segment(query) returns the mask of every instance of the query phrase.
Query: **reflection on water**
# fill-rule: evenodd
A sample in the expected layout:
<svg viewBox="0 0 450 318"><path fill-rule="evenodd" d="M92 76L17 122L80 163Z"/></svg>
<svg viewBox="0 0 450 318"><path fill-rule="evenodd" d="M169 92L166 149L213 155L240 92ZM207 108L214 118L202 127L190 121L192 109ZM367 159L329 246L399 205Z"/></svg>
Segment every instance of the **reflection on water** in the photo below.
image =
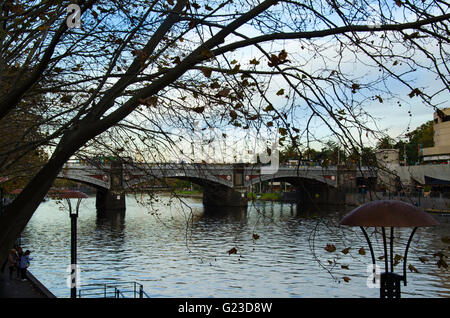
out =
<svg viewBox="0 0 450 318"><path fill-rule="evenodd" d="M151 206L142 206L132 197L127 197L127 212L123 214L105 216L97 215L94 197L82 201L78 222L78 260L81 270L81 284L136 281L144 285L145 291L153 297L379 297L379 290L367 287L367 266L371 261L365 241L358 229L336 226L347 211L318 210L290 204L256 202L247 209L233 208L203 208L201 201L194 199L186 199L181 202L163 196ZM68 297L71 293L66 285L67 267L70 263L70 223L68 213L54 202L50 201L41 204L23 233L22 242L26 249L32 249L34 260L30 269L57 297ZM440 239L450 233L450 217L440 217L441 226L419 229L413 241L407 262L418 269L419 273L408 273L408 286L402 287L403 297L450 297L450 270L438 269L433 253L449 247ZM409 228L396 232L397 253L402 254L409 232ZM373 240L375 249L381 251L380 233L372 230L369 234ZM337 250L332 253L325 251L326 244L334 244ZM419 261L419 256L426 256L429 260L426 264ZM350 253L343 255L342 250L350 246ZM358 252L361 247L367 250L366 256ZM350 277L350 282L344 282L343 277ZM233 247L237 253L228 254ZM402 262L395 269L401 271Z"/></svg>

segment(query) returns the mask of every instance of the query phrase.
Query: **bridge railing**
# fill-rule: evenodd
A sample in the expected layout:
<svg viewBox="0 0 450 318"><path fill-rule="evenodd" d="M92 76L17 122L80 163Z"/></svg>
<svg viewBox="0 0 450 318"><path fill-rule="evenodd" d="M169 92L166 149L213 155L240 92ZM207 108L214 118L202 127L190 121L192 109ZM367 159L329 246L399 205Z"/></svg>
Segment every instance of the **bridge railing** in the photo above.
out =
<svg viewBox="0 0 450 318"><path fill-rule="evenodd" d="M84 297L97 298L151 298L144 290L142 284L135 282L120 282L118 283L113 283L95 284L85 285L81 287L78 291L78 297L80 298Z"/></svg>
<svg viewBox="0 0 450 318"><path fill-rule="evenodd" d="M174 170L172 169L181 170L202 170L207 171L222 170L224 171L233 169L233 164L203 163L189 163L156 162L152 163L129 163L124 165L124 171L143 171ZM275 171L293 171L297 170L306 171L337 171L338 169L337 165L323 166L316 164L298 163L300 164L280 164ZM102 170L110 168L110 164L108 163L98 165L96 164L90 164L88 161L68 160L63 168L82 169L90 169L94 168ZM360 167L356 169L359 174L364 173L376 174L376 168L372 167ZM270 165L252 164L245 164L244 169L247 171L255 171L265 166L269 166Z"/></svg>

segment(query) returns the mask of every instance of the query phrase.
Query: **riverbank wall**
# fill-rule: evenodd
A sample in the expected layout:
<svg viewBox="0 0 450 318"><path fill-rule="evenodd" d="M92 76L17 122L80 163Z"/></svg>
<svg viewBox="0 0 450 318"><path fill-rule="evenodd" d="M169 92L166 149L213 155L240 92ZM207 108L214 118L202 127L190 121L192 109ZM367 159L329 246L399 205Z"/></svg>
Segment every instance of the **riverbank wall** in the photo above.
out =
<svg viewBox="0 0 450 318"><path fill-rule="evenodd" d="M349 206L358 206L367 202L377 200L398 200L410 203L429 211L438 212L450 212L450 199L442 195L438 196L427 196L429 197L421 196L403 196L380 192L370 192L370 191L364 194L358 193L345 193L343 200L339 200L337 204ZM294 192L275 192L271 193L263 193L259 194L255 193L247 193L247 197L249 201L268 201L292 203L298 202L298 193ZM175 194L178 197L193 198L201 199L204 195L200 192L194 190L191 194L189 191L181 191ZM174 195L174 192L165 191L161 191L161 193Z"/></svg>
<svg viewBox="0 0 450 318"><path fill-rule="evenodd" d="M430 212L450 212L450 198L443 196L426 197L424 196L403 196L380 192L368 192L364 194L358 193L345 193L345 197L342 204L348 206L358 206L370 201L381 200L398 200L410 203ZM261 196L249 197L249 199L253 199L267 201L275 201L293 203L298 202L298 196L296 192L283 192L278 196Z"/></svg>
<svg viewBox="0 0 450 318"><path fill-rule="evenodd" d="M377 200L397 200L410 203L419 207L425 210L434 211L450 212L450 199L442 196L431 197L417 196L407 196L393 195L388 193L376 192L369 192L365 194L357 193L346 193L345 198L346 205L352 205L357 206L365 203L366 202Z"/></svg>
<svg viewBox="0 0 450 318"><path fill-rule="evenodd" d="M50 292L48 288L41 283L30 271L27 271L27 280L23 281L19 278L16 277L16 273L13 273L13 277L9 277L9 270L5 270L4 272L0 273L0 298L55 298L57 297L54 294Z"/></svg>
<svg viewBox="0 0 450 318"><path fill-rule="evenodd" d="M56 298L56 296L44 285L29 271L27 271L27 277L30 282L33 286L35 288L46 298Z"/></svg>

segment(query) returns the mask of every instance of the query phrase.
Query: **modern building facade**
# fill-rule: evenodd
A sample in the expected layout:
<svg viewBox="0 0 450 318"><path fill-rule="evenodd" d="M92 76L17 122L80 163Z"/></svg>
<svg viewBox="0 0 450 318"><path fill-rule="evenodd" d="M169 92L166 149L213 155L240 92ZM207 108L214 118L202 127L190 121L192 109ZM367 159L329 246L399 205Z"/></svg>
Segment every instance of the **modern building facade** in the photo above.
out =
<svg viewBox="0 0 450 318"><path fill-rule="evenodd" d="M426 163L439 163L446 162L450 161L450 108L444 108L446 109L439 110L434 113L434 122L433 126L434 130L434 147L423 148L422 151L423 161Z"/></svg>

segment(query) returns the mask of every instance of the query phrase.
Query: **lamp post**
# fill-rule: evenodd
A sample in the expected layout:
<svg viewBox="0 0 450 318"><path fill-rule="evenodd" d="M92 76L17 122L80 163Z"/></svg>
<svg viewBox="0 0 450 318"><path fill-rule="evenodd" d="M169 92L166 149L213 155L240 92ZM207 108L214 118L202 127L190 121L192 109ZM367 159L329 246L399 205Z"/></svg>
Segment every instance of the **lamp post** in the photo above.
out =
<svg viewBox="0 0 450 318"><path fill-rule="evenodd" d="M77 276L77 220L79 211L79 207L82 199L89 197L84 193L79 191L71 190L50 190L49 195L53 196L59 199L64 199L67 201L69 208L69 214L71 221L71 284L70 282L71 290L71 298L76 298L76 294ZM75 209L72 209L71 201L69 201L73 198L77 199L77 203Z"/></svg>
<svg viewBox="0 0 450 318"><path fill-rule="evenodd" d="M354 209L343 218L340 223L342 225L355 226L359 226L368 244L371 254L374 272L376 263L374 251L370 240L364 227L381 227L384 252L385 268L385 272L380 275L380 298L400 298L401 294L400 281L403 280L405 287L407 283L406 276L406 268L407 256L411 241L418 227L433 226L439 224L434 218L417 207L411 204L405 202L394 200L381 200L379 201L371 201ZM408 227L413 228L406 245L403 260L403 276L394 272L393 246L394 236L394 227ZM390 237L389 242L390 252L388 259L388 254L386 234L386 227L390 228Z"/></svg>
<svg viewBox="0 0 450 318"><path fill-rule="evenodd" d="M416 187L418 191L417 190L418 195L417 193L418 197L418 206L420 206L421 202L422 191L423 187L421 185L417 185Z"/></svg>

